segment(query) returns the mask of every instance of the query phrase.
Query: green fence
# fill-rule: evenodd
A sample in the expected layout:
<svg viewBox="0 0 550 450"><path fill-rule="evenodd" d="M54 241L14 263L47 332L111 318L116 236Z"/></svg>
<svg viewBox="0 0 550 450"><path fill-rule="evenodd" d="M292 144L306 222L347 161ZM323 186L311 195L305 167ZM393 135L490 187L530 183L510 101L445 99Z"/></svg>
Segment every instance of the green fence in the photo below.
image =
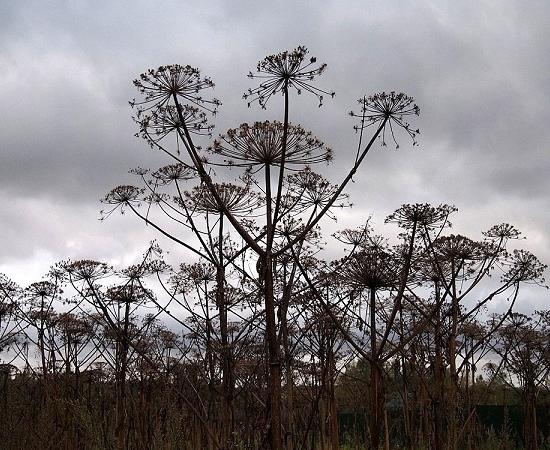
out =
<svg viewBox="0 0 550 450"><path fill-rule="evenodd" d="M507 432L511 438L519 444L521 440L523 424L523 411L521 406L517 405L477 405L476 410L477 422L481 429L491 430L500 435ZM367 439L367 423L368 417L367 413L363 411L357 412L348 412L339 412L339 425L341 440L342 442L353 443L354 441L363 442ZM547 405L537 407L537 423L539 434L547 440L550 440L550 407ZM391 422L400 421L399 412L389 407L389 418ZM399 434L395 434L397 430L392 430L392 436L399 441Z"/></svg>

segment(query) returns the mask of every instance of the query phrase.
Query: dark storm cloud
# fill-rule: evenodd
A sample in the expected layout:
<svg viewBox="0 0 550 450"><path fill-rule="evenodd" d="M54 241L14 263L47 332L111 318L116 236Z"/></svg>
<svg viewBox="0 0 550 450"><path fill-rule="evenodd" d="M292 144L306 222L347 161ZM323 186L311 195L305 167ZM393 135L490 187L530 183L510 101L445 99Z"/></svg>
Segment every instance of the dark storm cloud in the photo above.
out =
<svg viewBox="0 0 550 450"><path fill-rule="evenodd" d="M348 168L357 146L348 112L360 96L383 90L403 91L415 97L422 113L415 124L421 128L420 148L413 149L402 135L399 149L377 147L349 190L357 207L341 219L359 222L374 212L377 222L403 202L450 202L460 207L460 231L477 234L496 222L513 221L529 235L528 246L548 262L550 258L550 245L546 232L550 223L547 194L550 189L548 156L550 99L548 43L550 39L550 5L546 2L363 1L327 2L282 1L266 2L242 1L192 2L25 2L4 2L0 7L0 34L3 44L0 53L0 98L4 109L0 123L3 138L0 171L0 195L4 205L12 205L0 212L0 222L9 242L0 252L5 264L31 258L41 249L55 259L65 258L71 240L80 242L82 257L95 252L108 259L131 253L151 236L132 216L97 224L100 197L113 186L131 180L126 169L136 166L157 167L166 161L135 138L128 100L136 95L130 81L144 69L168 63L192 64L216 80L215 95L225 102L216 121L217 133L246 121L279 117L280 99L273 99L267 111L246 107L240 96L252 83L244 76L262 56L304 43L319 60L330 64L318 83L338 94L321 108L305 95L292 100L291 121L302 123L335 150L335 164L319 169L332 177ZM45 228L56 239L40 239ZM35 202L44 209L28 207Z"/></svg>

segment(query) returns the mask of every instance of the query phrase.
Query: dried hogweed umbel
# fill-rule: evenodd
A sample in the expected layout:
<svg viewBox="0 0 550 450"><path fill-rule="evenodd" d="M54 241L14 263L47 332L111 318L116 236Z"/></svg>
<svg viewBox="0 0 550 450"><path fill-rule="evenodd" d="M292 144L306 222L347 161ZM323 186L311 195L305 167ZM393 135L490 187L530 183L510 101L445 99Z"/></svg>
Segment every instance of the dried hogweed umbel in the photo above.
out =
<svg viewBox="0 0 550 450"><path fill-rule="evenodd" d="M242 124L238 129L230 129L215 142L209 151L227 157L225 164L244 167L271 165L280 165L282 160L284 128L284 124L277 121L256 122L252 125ZM330 162L332 158L332 150L324 145L321 141L313 136L311 132L304 130L301 126L288 124L285 164L290 165L289 169L294 165L305 165L323 162Z"/></svg>
<svg viewBox="0 0 550 450"><path fill-rule="evenodd" d="M199 94L202 90L214 87L213 81L207 77L201 77L199 70L188 65L185 66L177 65L171 65L161 66L157 69L151 69L141 75L138 79L134 80L134 84L144 97L142 101L138 101L134 100L129 103L133 106L138 106L138 118L145 110L156 109L169 103L175 97L184 105L194 106L210 112L215 113L221 102L215 98L211 99L205 99Z"/></svg>
<svg viewBox="0 0 550 450"><path fill-rule="evenodd" d="M402 93L397 93L393 92L387 93L383 92L370 96L365 96L357 100L360 106L360 112L356 113L352 110L349 115L360 119L359 124L354 127L356 131L361 131L374 124L381 126L383 125L382 136L382 145L386 146L386 127L389 127L390 133L397 149L399 146L396 139L394 128L403 128L413 141L413 145L417 144L415 139L420 130L413 130L405 119L406 116L415 115L419 116L420 108L414 103L414 99Z"/></svg>
<svg viewBox="0 0 550 450"><path fill-rule="evenodd" d="M261 107L265 109L267 102L272 96L278 92L287 93L289 89L294 88L299 95L304 91L309 92L316 96L319 101L319 106L321 106L323 101L324 95L329 95L334 98L334 92L327 92L312 85L311 82L317 76L323 73L327 65L325 64L315 67L316 57L306 58L308 52L307 47L300 46L291 52L287 51L282 52L275 55L271 55L258 62L257 67L257 74L249 73L248 78L257 78L262 80L259 86L253 89L249 89L242 97L249 101L248 105L257 100Z"/></svg>

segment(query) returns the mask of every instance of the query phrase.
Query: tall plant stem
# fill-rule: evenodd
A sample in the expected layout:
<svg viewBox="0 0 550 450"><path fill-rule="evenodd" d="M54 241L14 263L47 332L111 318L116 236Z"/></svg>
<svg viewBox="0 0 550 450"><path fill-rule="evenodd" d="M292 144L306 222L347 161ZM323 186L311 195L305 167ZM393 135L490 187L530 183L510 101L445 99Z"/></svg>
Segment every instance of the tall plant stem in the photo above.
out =
<svg viewBox="0 0 550 450"><path fill-rule="evenodd" d="M283 132L283 136L280 165L279 170L278 182L273 219L273 226L275 227L279 217L279 212L281 200L285 168L287 146L288 134L288 121L289 109L288 86L288 80L286 80L284 88L284 111ZM270 247L272 243L268 242L268 247Z"/></svg>
<svg viewBox="0 0 550 450"><path fill-rule="evenodd" d="M273 258L269 244L262 259L262 275L264 283L264 294L266 321L266 326L268 349L268 360L269 364L268 371L268 400L270 417L269 424L269 439L271 450L282 450L281 429L281 373L279 353L279 342L276 329L276 321L273 272ZM266 165L265 172L266 212L267 234L266 238L268 243L273 242L273 233L271 191L270 165Z"/></svg>

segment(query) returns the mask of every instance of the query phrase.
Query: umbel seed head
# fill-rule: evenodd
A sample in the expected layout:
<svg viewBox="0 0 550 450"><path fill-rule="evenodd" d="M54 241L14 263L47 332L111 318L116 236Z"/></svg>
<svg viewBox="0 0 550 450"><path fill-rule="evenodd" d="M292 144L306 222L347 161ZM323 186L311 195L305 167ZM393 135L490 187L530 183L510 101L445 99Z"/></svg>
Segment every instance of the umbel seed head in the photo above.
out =
<svg viewBox="0 0 550 450"><path fill-rule="evenodd" d="M299 96L302 92L308 92L316 96L321 107L325 94L334 97L335 93L326 91L316 87L312 83L315 77L323 73L327 66L326 64L315 65L317 60L315 57L307 58L308 50L305 46L299 46L292 51L285 51L266 57L257 63L257 75L249 71L248 78L262 80L257 88L249 89L242 97L248 101L248 107L257 100L261 107L265 109L267 103L273 95L279 92L286 94L293 88Z"/></svg>

